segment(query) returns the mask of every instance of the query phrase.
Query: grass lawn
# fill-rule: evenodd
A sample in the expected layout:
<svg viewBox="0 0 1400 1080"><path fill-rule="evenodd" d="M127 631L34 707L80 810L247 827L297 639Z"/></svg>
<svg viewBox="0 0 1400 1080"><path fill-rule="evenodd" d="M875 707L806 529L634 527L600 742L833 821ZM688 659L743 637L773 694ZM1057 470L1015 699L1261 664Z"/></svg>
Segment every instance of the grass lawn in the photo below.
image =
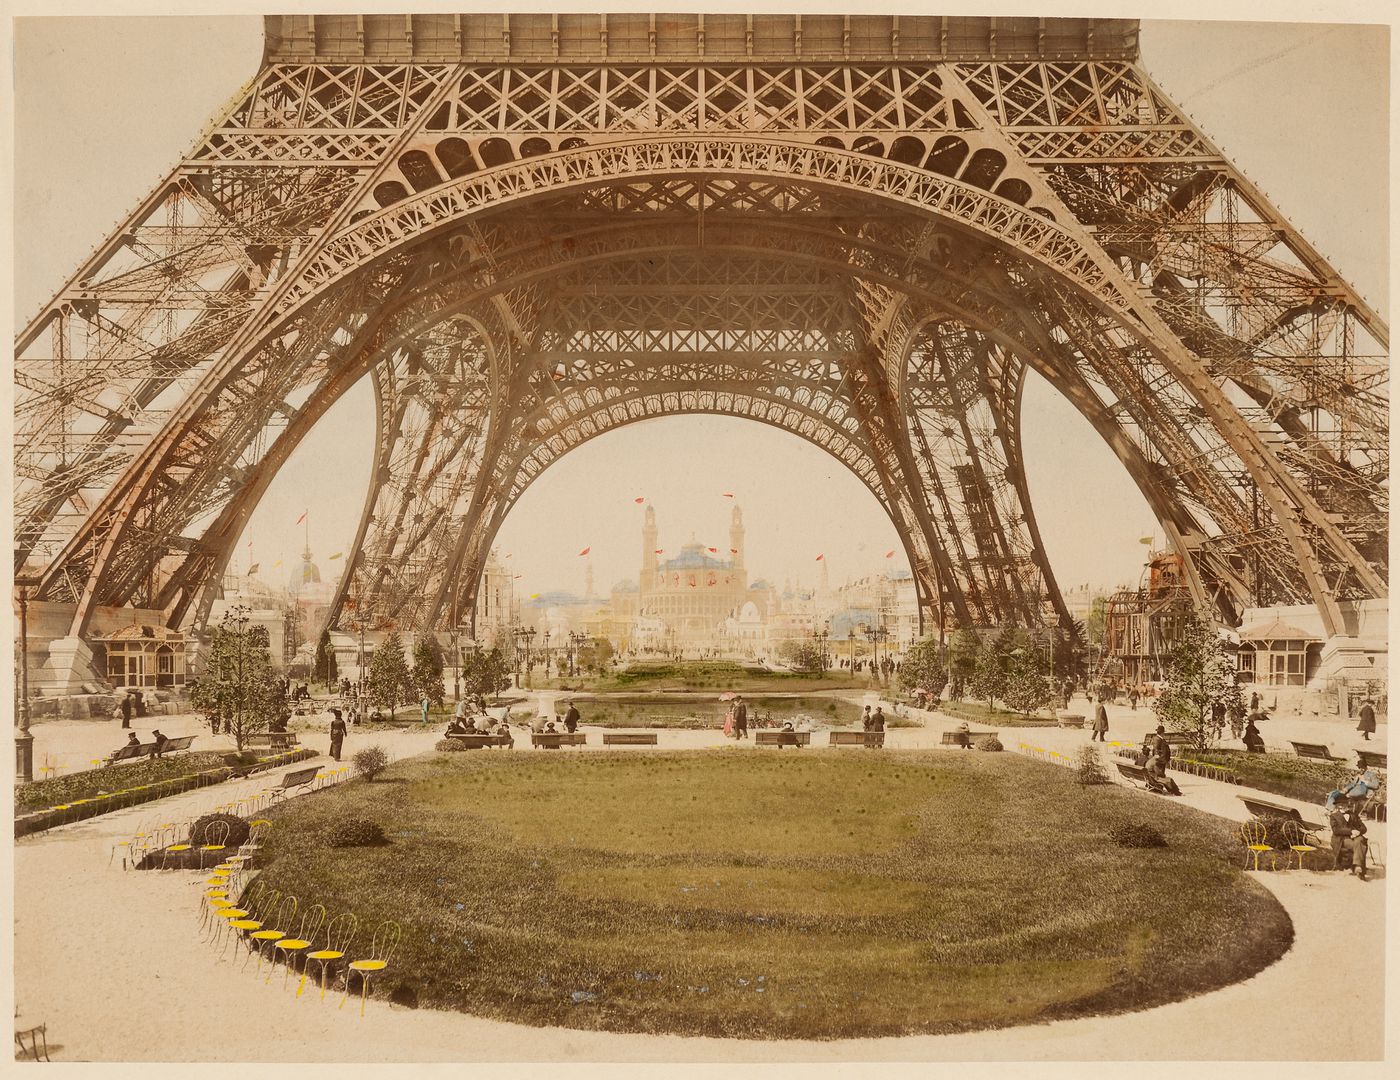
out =
<svg viewBox="0 0 1400 1080"><path fill-rule="evenodd" d="M397 762L377 783L353 782L282 807L262 853L266 881L302 899L359 914L363 950L378 919L403 923L404 941L376 993L396 1000L532 1024L757 1038L826 1038L944 1032L1146 1007L1240 980L1275 960L1291 944L1291 923L1275 900L1240 871L1240 849L1228 823L1114 786L1080 788L1069 771L1004 754L831 751L786 753L723 749L643 755L626 753L434 755ZM324 842L330 825L350 815L381 823L390 841L377 847L331 849ZM1169 839L1166 849L1122 849L1107 837L1112 824L1151 820Z"/></svg>
<svg viewBox="0 0 1400 1080"><path fill-rule="evenodd" d="M998 708L989 708L985 702L966 700L955 702L938 702L938 711L961 720L1008 727L1051 727L1058 726L1058 721L1046 715L1032 714L1028 716ZM1072 715L1075 710L1067 710Z"/></svg>
<svg viewBox="0 0 1400 1080"><path fill-rule="evenodd" d="M581 694L575 698L584 724L607 727L711 729L721 727L727 704L716 700L683 702L659 700L649 697L618 695L590 700ZM770 716L778 720L806 720L826 726L846 726L860 723L861 706L831 698L813 697L773 698L747 698L751 727L759 716ZM557 708L565 709L565 699L560 698Z"/></svg>

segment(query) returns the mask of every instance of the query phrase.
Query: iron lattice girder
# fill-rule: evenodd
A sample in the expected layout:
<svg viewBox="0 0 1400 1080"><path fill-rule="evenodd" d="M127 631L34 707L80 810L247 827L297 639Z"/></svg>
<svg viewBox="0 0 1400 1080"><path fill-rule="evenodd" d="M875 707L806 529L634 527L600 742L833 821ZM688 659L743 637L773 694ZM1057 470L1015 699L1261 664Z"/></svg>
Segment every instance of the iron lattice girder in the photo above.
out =
<svg viewBox="0 0 1400 1080"><path fill-rule="evenodd" d="M535 339L559 252L513 260L483 231L525 202L564 190L595 220L689 218L698 246L744 228L755 214L806 216L810 228L843 232L845 293L867 347L875 347L896 393L912 324L908 297L930 294L968 251L1036 288L1040 309L1017 326L964 290L938 302L979 332L1059 378L1101 430L1130 433L1141 484L1148 468L1169 469L1174 499L1158 512L1210 554L1223 581L1263 550L1272 577L1289 596L1374 595L1384 558L1384 515L1373 494L1384 480L1385 326L1129 62L1103 58L919 68L918 94L939 91L957 133L908 133L909 100L879 96L904 84L899 62L848 64L846 56L810 63L744 65L744 103L732 104L740 82L697 57L678 77L650 64L642 100L670 108L701 140L661 130L640 141L617 116L572 148L559 138L531 146L523 129L501 132L457 109L513 65L322 64L267 68L197 151L237 158L239 139L252 134L243 163L183 165L21 337L17 441L21 559L58 552L45 579L56 588L118 598L167 551L197 547L179 522L233 500L269 450L266 433L305 414L295 395L328 385L335 341L364 323L344 282L366 270L403 282L414 259L384 253L458 228L446 257L484 261L476 281L489 289L503 349ZM800 113L777 113L761 138L727 126L789 78L820 69ZM1012 147L1000 160L1035 212L987 192L986 154ZM517 360L537 400L550 397L549 357L526 351ZM146 476L144 494L112 500L110 484L121 473ZM999 390L997 423L1008 461L1014 458L1016 434ZM183 425L163 461L142 451L169 424ZM892 427L876 410L864 416L889 454ZM865 239L900 231L913 259ZM1189 529L1181 499L1211 519L1205 531ZM514 164L480 157L503 152L546 155ZM1326 512L1345 510L1352 525L1343 540ZM268 376L311 360L304 380ZM1262 486L1264 507L1244 513L1245 494ZM894 516L906 523L918 514L901 493ZM1203 358L1215 388L1190 375L1196 357ZM464 136L466 157L444 156L453 134ZM1252 403L1229 406L1219 392L1234 386ZM546 85L536 71L519 101ZM996 130L973 131L988 112Z"/></svg>

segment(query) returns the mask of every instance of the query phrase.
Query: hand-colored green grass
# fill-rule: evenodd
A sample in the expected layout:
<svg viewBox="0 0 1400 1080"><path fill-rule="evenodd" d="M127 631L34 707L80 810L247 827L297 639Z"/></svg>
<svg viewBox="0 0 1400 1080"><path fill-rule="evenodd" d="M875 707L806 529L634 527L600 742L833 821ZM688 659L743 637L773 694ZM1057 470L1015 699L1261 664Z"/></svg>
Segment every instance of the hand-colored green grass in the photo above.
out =
<svg viewBox="0 0 1400 1080"><path fill-rule="evenodd" d="M951 1031L1145 1007L1237 981L1276 959L1291 942L1291 925L1277 902L1241 872L1238 842L1225 822L1117 787L1080 788L1071 772L1007 755L847 750L764 751L732 747L675 753L527 752L440 756L397 762L379 782L345 784L281 809L265 849L267 881L303 899L360 915L364 948L374 921L393 917L405 926L404 942L376 992L406 1001L534 1024L764 1038L825 1038ZM391 842L379 848L329 849L323 841L331 822L348 814L380 821ZM1121 850L1107 838L1112 824L1150 819L1168 836L1167 849Z"/></svg>

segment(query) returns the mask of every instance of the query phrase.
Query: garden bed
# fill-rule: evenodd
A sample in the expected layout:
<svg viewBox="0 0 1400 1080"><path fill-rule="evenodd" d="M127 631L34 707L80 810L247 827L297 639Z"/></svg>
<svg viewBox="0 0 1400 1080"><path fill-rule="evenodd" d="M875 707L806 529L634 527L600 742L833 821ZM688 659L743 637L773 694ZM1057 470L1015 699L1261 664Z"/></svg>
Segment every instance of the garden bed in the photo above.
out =
<svg viewBox="0 0 1400 1080"><path fill-rule="evenodd" d="M1110 785L1081 787L1072 772L1007 755L888 751L878 754L746 754L697 751L652 754L444 755L397 762L382 783L346 785L278 808L262 851L264 884L360 917L363 935L384 918L403 924L403 942L374 996L525 1024L722 1037L823 1039L942 1033L1148 1008L1245 979L1279 958L1292 944L1292 924L1276 900L1242 871L1243 849L1231 823ZM367 848L331 848L329 831L348 814L380 823L389 843ZM1109 834L1149 810L1165 848L1121 848ZM992 844L971 840L992 824Z"/></svg>
<svg viewBox="0 0 1400 1080"><path fill-rule="evenodd" d="M1323 803L1328 793L1354 777L1357 772L1356 768L1343 764L1333 764L1299 758L1294 755L1277 753L1253 754L1244 751L1226 750L1214 750L1205 752L1190 751L1189 757L1197 761L1226 769L1239 778L1238 782L1250 788L1317 804Z"/></svg>
<svg viewBox="0 0 1400 1080"><path fill-rule="evenodd" d="M32 789L43 787L46 800L44 807L23 812L17 809L15 824L15 838L43 831L68 822L80 820L226 780L235 775L246 775L319 756L316 751L303 748L261 758L248 752L203 752L132 765L93 770L25 785L16 789L16 803L24 801L33 807ZM154 766L173 767L142 783L133 783L143 779L142 770ZM193 768L209 757L230 762L203 769ZM51 785L66 785L62 790Z"/></svg>
<svg viewBox="0 0 1400 1080"><path fill-rule="evenodd" d="M1059 726L1059 721L1053 718L1039 715L1026 716L1000 709L989 709L985 704L973 702L952 702L940 701L937 706L939 711L956 719L996 726L1038 728Z"/></svg>

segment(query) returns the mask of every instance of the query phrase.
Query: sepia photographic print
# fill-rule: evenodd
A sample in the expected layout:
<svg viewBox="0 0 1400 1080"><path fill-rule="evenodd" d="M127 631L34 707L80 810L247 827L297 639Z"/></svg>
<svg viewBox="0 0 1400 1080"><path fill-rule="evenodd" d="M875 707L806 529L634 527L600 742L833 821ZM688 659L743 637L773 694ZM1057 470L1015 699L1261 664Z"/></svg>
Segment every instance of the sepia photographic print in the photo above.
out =
<svg viewBox="0 0 1400 1080"><path fill-rule="evenodd" d="M1381 1074L1387 1052L1390 18L1365 4L878 7L679 10L218 5L103 10L10 2L12 684L15 739L12 963L16 1063L239 1063L681 1068L1003 1069L1009 1072Z"/></svg>

